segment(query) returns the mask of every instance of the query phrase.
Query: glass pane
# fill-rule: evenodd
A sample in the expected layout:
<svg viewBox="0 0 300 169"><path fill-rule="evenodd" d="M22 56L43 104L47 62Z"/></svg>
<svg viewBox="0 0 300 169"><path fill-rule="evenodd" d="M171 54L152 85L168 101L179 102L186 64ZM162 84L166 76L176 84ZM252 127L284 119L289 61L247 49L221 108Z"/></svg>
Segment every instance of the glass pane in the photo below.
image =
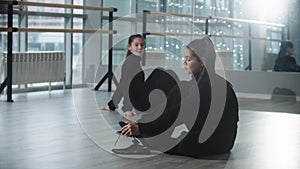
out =
<svg viewBox="0 0 300 169"><path fill-rule="evenodd" d="M120 41L114 45L113 52L113 64L115 65L119 65L125 60L125 56L127 51L127 39L124 39ZM102 52L103 56L102 59L102 63L103 65L107 65L108 63L108 52L106 51L107 52ZM106 48L108 47L104 46L102 47Z"/></svg>
<svg viewBox="0 0 300 169"><path fill-rule="evenodd" d="M64 18L60 17L52 17L36 16L29 16L28 19L28 27L31 28L60 28L60 29L64 28Z"/></svg>
<svg viewBox="0 0 300 169"><path fill-rule="evenodd" d="M46 7L31 6L27 6L28 11L46 12L62 13L66 12L65 11L65 9L63 8ZM66 2L63 0L30 0L30 2L34 2L47 3L59 4L63 4Z"/></svg>
<svg viewBox="0 0 300 169"><path fill-rule="evenodd" d="M127 44L129 36L132 34L141 33L135 31L135 23L130 22L123 18L124 19L115 20L114 23L114 30L119 30L118 34L117 35L113 35L113 63L114 65L118 65L122 63L124 61L127 50ZM102 54L101 63L105 65L109 64L108 63L108 42L108 35L103 33L102 38L102 48ZM107 26L108 26L106 21L104 21L104 25L101 29L107 30Z"/></svg>
<svg viewBox="0 0 300 169"><path fill-rule="evenodd" d="M28 35L28 51L64 51L64 33L57 33L41 32L43 33L37 32L29 32ZM56 17L33 16L32 16L28 16L28 27L31 28L58 28L63 29L64 27L64 18Z"/></svg>
<svg viewBox="0 0 300 169"><path fill-rule="evenodd" d="M166 67L170 68L183 67L184 56L184 52L186 44L179 40L180 39L173 38L169 37L171 38L166 38L165 46L166 50L166 58L165 56Z"/></svg>
<svg viewBox="0 0 300 169"><path fill-rule="evenodd" d="M0 52L8 51L7 50L7 33L5 32L0 32ZM0 15L0 27L7 27L7 15L1 14Z"/></svg>
<svg viewBox="0 0 300 169"><path fill-rule="evenodd" d="M74 0L73 4L74 2L74 5L83 5L83 0ZM76 14L83 14L83 10L79 9L74 9L73 13Z"/></svg>
<svg viewBox="0 0 300 169"><path fill-rule="evenodd" d="M146 1L137 1L137 13L139 13L143 11L143 10L154 11L160 11L160 6L163 7L163 4L159 4L157 0L148 0Z"/></svg>
<svg viewBox="0 0 300 169"><path fill-rule="evenodd" d="M64 51L64 33L51 33L45 32L41 33L37 32L29 32L28 35L28 51ZM31 28L60 28L60 29L64 28L64 18L51 17L35 16L29 16L28 19L28 27Z"/></svg>
<svg viewBox="0 0 300 169"><path fill-rule="evenodd" d="M7 32L0 32L0 52L7 52ZM13 51L19 51L19 42L18 44L19 38L19 33L14 32L13 35ZM0 15L0 27L6 27L7 29L7 15L1 14ZM17 27L19 20L19 19L18 15L14 15L13 18L13 27Z"/></svg>
<svg viewBox="0 0 300 169"><path fill-rule="evenodd" d="M28 33L28 51L64 51L64 33L46 33L48 32L42 33L41 33L32 32Z"/></svg>
<svg viewBox="0 0 300 169"><path fill-rule="evenodd" d="M132 3L132 0L104 0L103 3L103 7L113 7L118 9L118 11L114 13L114 16L124 16L131 15L132 12L134 12L135 6L136 5ZM105 14L103 15L108 16L108 13L106 12L103 13Z"/></svg>
<svg viewBox="0 0 300 169"><path fill-rule="evenodd" d="M83 38L83 34L81 33L75 33L77 34L73 34L73 67L72 65L73 71L73 84L81 84L82 82L82 68L83 70L82 63L83 57L82 53L83 45L82 47ZM74 18L73 23L74 21L74 29L82 29L83 27L83 19L78 18Z"/></svg>

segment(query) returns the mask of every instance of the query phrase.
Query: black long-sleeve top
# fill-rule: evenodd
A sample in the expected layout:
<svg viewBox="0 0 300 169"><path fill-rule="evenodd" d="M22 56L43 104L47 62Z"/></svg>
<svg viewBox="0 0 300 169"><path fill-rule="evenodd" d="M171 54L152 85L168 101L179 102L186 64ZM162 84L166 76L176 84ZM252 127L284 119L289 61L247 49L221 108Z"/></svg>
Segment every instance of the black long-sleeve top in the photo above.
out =
<svg viewBox="0 0 300 169"><path fill-rule="evenodd" d="M120 81L112 97L112 100L109 101L108 105L111 110L116 110L117 106L123 97L123 105L122 109L124 112L127 111L131 111L133 107L130 100L129 95L129 86L132 81L133 78L137 75L139 76L135 82L137 86L143 86L144 82L144 74L141 67L140 60L141 62L141 57L132 54L127 57L122 66L121 72L121 76Z"/></svg>
<svg viewBox="0 0 300 169"><path fill-rule="evenodd" d="M291 56L287 55L286 56L278 57L275 62L274 69L274 71L287 72L300 72L300 66L298 65L297 64L295 58Z"/></svg>
<svg viewBox="0 0 300 169"><path fill-rule="evenodd" d="M233 146L237 131L238 113L238 102L235 93L232 88L231 84L219 76L215 74L209 77L207 73L205 73L201 80L196 84L199 90L200 99L199 100L199 108L196 116L189 113L189 108L185 109L188 112L183 112L182 120L175 122L179 124L185 123L189 131L185 137L181 140L177 141L176 146L166 152L174 154L184 155L198 157L202 155L213 154L224 152L228 152ZM178 88L174 87L167 98L168 98L170 103L159 117L152 117L153 121L145 123L142 121L147 121L142 118L139 122L140 137L146 139L155 136L164 132L176 121L178 114L179 116L180 103L187 102L186 108L193 97L190 97L195 90L192 89L195 87L194 79L188 82L181 82L181 87L184 94L180 96L178 94ZM199 143L199 137L208 116L210 109L214 111L223 111L221 119L212 135L203 143ZM216 99L218 103L212 103L212 94L211 83L216 84L216 90L225 90L225 100L220 100ZM195 116L195 122L192 124L186 123L190 117ZM222 83L226 85L223 88L217 85ZM145 118L151 119L151 112ZM192 107L195 105L189 105ZM159 144L158 142L153 144Z"/></svg>

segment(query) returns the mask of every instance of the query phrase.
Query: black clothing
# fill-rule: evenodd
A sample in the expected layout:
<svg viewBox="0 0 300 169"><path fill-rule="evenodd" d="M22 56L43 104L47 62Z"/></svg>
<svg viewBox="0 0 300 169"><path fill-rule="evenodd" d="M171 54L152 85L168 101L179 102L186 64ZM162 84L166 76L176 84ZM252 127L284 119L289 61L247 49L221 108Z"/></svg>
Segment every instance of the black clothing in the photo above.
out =
<svg viewBox="0 0 300 169"><path fill-rule="evenodd" d="M108 103L110 110L114 110L118 107L117 106L123 97L123 105L122 109L124 112L127 111L131 111L133 107L130 101L128 92L129 90L129 86L132 81L133 78L138 74L139 78L135 78L135 83L137 87L137 91L142 89L138 89L139 87L143 87L144 83L144 72L143 72L140 64L141 58L132 54L127 57L122 66L120 82L119 83L116 90L113 95L112 99Z"/></svg>
<svg viewBox="0 0 300 169"><path fill-rule="evenodd" d="M200 104L199 113L195 123L190 131L184 139L175 147L168 152L170 153L179 154L188 156L199 157L205 155L217 154L222 153L229 152L233 147L236 136L237 131L238 113L238 104L236 96L234 92L230 83L226 81L226 98L223 113L220 121L216 129L210 137L203 143L199 143L198 139L201 131L202 131L204 124L207 119L208 113L213 107L211 107L212 96L211 93L210 81L214 83L221 83L226 80L216 75L210 79L206 76L198 84L200 96ZM221 104L220 102L216 105Z"/></svg>
<svg viewBox="0 0 300 169"><path fill-rule="evenodd" d="M287 72L300 72L300 66L298 65L297 64L295 58L291 56L287 55L286 56L282 56L277 58L275 62L274 69L274 71Z"/></svg>
<svg viewBox="0 0 300 169"><path fill-rule="evenodd" d="M130 88L130 98L133 100L139 101L139 105L146 105L148 111L142 117L139 121L139 127L143 132L141 137L150 137L158 134L169 128L175 120L179 112L180 104L180 95L178 83L179 80L175 73L171 71L166 71L162 68L158 68L160 69L155 69L147 79L144 85L147 91L147 92L142 95L138 94L139 95L134 95L134 88ZM149 96L151 92L156 89L162 91L167 98L166 104L167 110L166 108L163 114L159 114L162 103L166 100L159 96L155 96L150 108ZM159 127L153 127L157 125L157 123ZM133 103L134 107L137 105Z"/></svg>
<svg viewBox="0 0 300 169"><path fill-rule="evenodd" d="M166 96L169 93L172 88L172 86L176 85L178 80L175 73L171 71L166 71L162 68L156 68L152 72L147 79L143 84L141 83L143 75L140 75L144 73L145 72L141 72L135 76L130 84L129 91L130 100L135 109L141 111L147 111L151 106L151 105L148 98L151 92L155 89L159 89L163 91Z"/></svg>
<svg viewBox="0 0 300 169"><path fill-rule="evenodd" d="M197 78L187 82L183 81L179 82L175 79L171 80L167 78L159 79L160 85L154 85L154 88L168 88L165 93L167 97L167 102L164 111L159 115L156 114L155 109L145 115L138 122L141 135L136 137L141 137L142 142L149 145L149 147L160 150L160 146L161 142L149 141L152 137L167 131L168 128L173 125L174 121L177 125L185 123L189 131L188 133L183 133L179 138L181 139L173 139L176 144L172 143L172 139L168 138L171 134L167 134L166 140L175 146L174 147L166 151L166 153L189 156L198 157L205 155L215 154L229 152L233 146L236 137L238 117L238 102L235 93L232 88L231 84L221 77L215 74L209 76L206 71L199 82L195 83ZM221 116L220 121L212 134L207 140L202 143L198 141L210 111L217 113L222 113ZM199 102L199 108L196 109L196 115L191 114L188 106L192 107L195 105L189 105L195 98L192 97L195 91L195 87L198 87L200 97ZM226 90L225 96L224 100L218 100L218 96L212 96L212 86L214 86L214 90ZM188 118L195 116L195 124L190 124ZM182 105L184 108L183 116L179 112ZM218 85L223 83L224 87ZM217 101L214 104L211 100ZM181 120L177 121L178 116ZM185 102L187 105L181 104Z"/></svg>

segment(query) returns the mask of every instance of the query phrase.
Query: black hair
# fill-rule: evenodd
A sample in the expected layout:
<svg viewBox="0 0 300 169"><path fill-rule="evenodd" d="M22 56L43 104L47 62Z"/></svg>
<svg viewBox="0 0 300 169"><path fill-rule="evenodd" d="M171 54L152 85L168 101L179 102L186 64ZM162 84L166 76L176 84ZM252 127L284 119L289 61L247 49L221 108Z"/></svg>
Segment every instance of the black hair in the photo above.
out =
<svg viewBox="0 0 300 169"><path fill-rule="evenodd" d="M128 45L132 45L131 44L135 38L140 38L144 40L144 37L140 34L133 34L135 35L131 35L128 40ZM127 50L126 57L127 57L132 54L130 50Z"/></svg>
<svg viewBox="0 0 300 169"><path fill-rule="evenodd" d="M286 49L289 48L294 48L294 46L292 42L293 41L284 41L282 42L281 43L280 50L278 56L279 57L284 57L286 54Z"/></svg>

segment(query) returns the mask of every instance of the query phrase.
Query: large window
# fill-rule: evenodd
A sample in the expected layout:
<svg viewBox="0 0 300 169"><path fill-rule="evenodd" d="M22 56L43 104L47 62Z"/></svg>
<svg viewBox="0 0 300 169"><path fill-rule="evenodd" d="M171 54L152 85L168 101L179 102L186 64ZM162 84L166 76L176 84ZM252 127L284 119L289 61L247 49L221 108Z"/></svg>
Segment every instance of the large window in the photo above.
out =
<svg viewBox="0 0 300 169"><path fill-rule="evenodd" d="M197 18L199 16L230 18L238 18L247 20L251 20L278 23L282 23L285 17L284 12L286 10L279 11L275 14L273 8L267 8L275 15L268 15L268 18L262 10L260 11L262 16L256 18L252 18L253 11L256 9L254 3L250 0L245 2L236 0L235 1L223 0L167 0L163 1L158 1L163 4L156 5L160 7L155 10L170 13L186 14L193 15L193 18L181 17L166 17L166 20L157 19L159 24L166 25L164 30L159 31L174 33L185 33L204 34L206 30L208 34L211 35L217 51L219 55L226 63L224 62L225 69L242 70L248 70L254 68L253 70L263 70L270 69L259 65L272 64L273 60L265 59L264 62L270 62L268 63L264 63L258 62L264 58L268 58L270 54L276 54L279 50L280 40L283 38L284 28L277 26L269 26L251 22L229 21L225 19L208 19L208 28L205 19ZM160 37L161 40L165 41L168 47L168 51L172 51L169 58L178 58L172 56L174 55L181 56L174 51L179 51L178 48L182 44ZM155 1L151 1L152 5L149 5L150 1L144 3L140 1L138 6L145 8L138 11L147 10L154 11ZM147 44L156 44L152 46L147 45L147 49L151 50L159 48L157 41L157 38L147 39ZM244 8L252 4L253 8L250 13ZM153 29L149 28L148 31L157 30L157 28ZM184 21L190 21L190 23L183 24ZM226 60L230 59L231 63ZM276 7L280 3L276 3ZM257 40L250 40L253 38ZM255 45L260 44L260 46Z"/></svg>
<svg viewBox="0 0 300 169"><path fill-rule="evenodd" d="M274 9L270 8L267 3L261 3L256 0L248 0L244 1L236 0L149 0L142 1L134 0L104 0L98 1L76 0L27 0L33 2L68 4L72 3L76 5L92 4L88 6L94 6L113 7L119 10L113 14L115 18L122 21L114 21L114 29L118 32L114 37L114 54L113 61L114 65L118 65L122 63L126 52L127 38L121 39L119 38L132 33L142 33L142 11L146 10L154 12L162 12L184 14L190 15L193 17L154 16L150 17L147 23L147 32L158 32L202 35L207 33L211 36L219 55L229 59L226 69L241 70L247 69L250 65L256 70L268 70L275 55L278 53L281 39L287 39L287 31L286 27L271 26L235 21L230 21L221 18L213 19L199 18L195 16L234 18L277 23L287 25L288 20L287 9L276 11L277 7L284 6L278 2L274 3ZM14 42L13 47L13 51L64 51L66 54L66 64L67 79L72 79L72 71L76 71L77 77L71 81L76 84L82 83L86 83L84 75L94 73L84 73L89 67L86 57L82 49L85 42L90 34L72 33L28 32L30 33L13 33ZM32 28L75 29L95 29L87 26L97 23L96 29L102 29L101 26L108 26L108 12L90 11L92 12L76 9L72 10L62 8L25 6L18 8L14 14L13 23L15 27ZM185 44L190 40L182 37L154 36L151 35L147 37L147 46L146 51L151 54L157 54L166 67L177 66L182 66L181 63ZM108 35L104 34L99 36L102 41L94 56L98 56L103 57L99 65L107 65L107 43ZM0 32L0 52L7 52L7 33ZM7 14L1 9L0 16L0 27L7 27ZM268 12L265 12L261 6L268 7ZM269 67L263 67L259 65L269 65ZM119 18L128 18L123 20ZM260 7L256 6L260 3Z"/></svg>
<svg viewBox="0 0 300 169"><path fill-rule="evenodd" d="M73 68L74 70L76 66L78 70L82 69L82 62L81 64L82 57L78 57L81 53L83 34L79 33L75 33L70 36L70 33L56 32L49 32L45 31L43 32L13 33L13 52L23 51L65 51L66 65L67 79L71 79ZM13 22L13 27L24 28L35 28L58 29L83 29L83 18L84 20L83 10L74 10L61 8L29 6L22 6L14 9ZM29 2L54 3L59 4L69 4L72 2L76 5L82 5L84 0L62 0L30 0ZM0 32L0 52L7 52L7 33L4 32ZM0 27L7 27L7 17L5 5L1 6L0 19ZM74 83L82 83L82 77L79 79L75 80ZM67 61L73 59L73 62L71 62ZM67 83L71 85L71 80ZM73 63L73 65L69 64Z"/></svg>
<svg viewBox="0 0 300 169"><path fill-rule="evenodd" d="M114 12L114 16L118 16L119 17L124 16L128 16L132 14L133 13L135 13L135 7L136 9L135 1L133 0L103 0L103 5L101 6L108 7L113 7L118 9L118 10L115 14Z"/></svg>
<svg viewBox="0 0 300 169"><path fill-rule="evenodd" d="M7 33L5 32L0 32L0 52L7 52ZM7 15L5 14L0 14L0 27L7 27ZM14 15L13 18L13 27L15 27L17 26L19 21L19 17L16 15ZM14 42L18 42L19 40L19 36L18 36L19 34L18 33L14 33L13 36L13 40ZM19 43L13 43L13 51L18 51L19 49Z"/></svg>
<svg viewBox="0 0 300 169"><path fill-rule="evenodd" d="M29 33L28 34L28 51L64 51L64 34L62 33L51 33L45 32L41 33L31 32ZM28 27L31 28L52 28L57 29L55 28L63 29L64 27L64 18L56 17L52 17L32 16L28 16Z"/></svg>

